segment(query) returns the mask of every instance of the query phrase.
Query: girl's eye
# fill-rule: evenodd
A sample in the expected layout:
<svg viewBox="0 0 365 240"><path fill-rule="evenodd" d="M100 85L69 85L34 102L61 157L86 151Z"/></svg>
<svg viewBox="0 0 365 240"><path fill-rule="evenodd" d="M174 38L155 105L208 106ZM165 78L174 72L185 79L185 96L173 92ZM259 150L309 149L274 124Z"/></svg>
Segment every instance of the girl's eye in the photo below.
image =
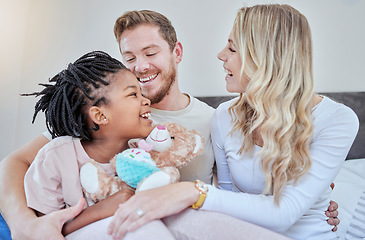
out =
<svg viewBox="0 0 365 240"><path fill-rule="evenodd" d="M126 62L130 62L134 61L134 58L130 58L126 59Z"/></svg>
<svg viewBox="0 0 365 240"><path fill-rule="evenodd" d="M228 49L232 52L236 52L236 50L235 50L231 47Z"/></svg>
<svg viewBox="0 0 365 240"><path fill-rule="evenodd" d="M137 96L137 93L133 92L135 93L132 93L128 96Z"/></svg>
<svg viewBox="0 0 365 240"><path fill-rule="evenodd" d="M156 53L150 53L145 55L148 56L148 57L156 55Z"/></svg>

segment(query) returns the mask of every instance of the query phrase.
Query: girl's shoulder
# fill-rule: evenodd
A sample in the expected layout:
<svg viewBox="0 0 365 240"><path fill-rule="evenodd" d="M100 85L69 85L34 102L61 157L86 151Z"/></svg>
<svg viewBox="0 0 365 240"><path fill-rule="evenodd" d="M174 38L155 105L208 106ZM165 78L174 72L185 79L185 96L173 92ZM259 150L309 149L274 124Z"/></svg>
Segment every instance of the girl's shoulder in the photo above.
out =
<svg viewBox="0 0 365 240"><path fill-rule="evenodd" d="M47 145L54 146L58 146L70 143L74 141L74 138L70 136L60 136L62 137L57 137L51 140Z"/></svg>
<svg viewBox="0 0 365 240"><path fill-rule="evenodd" d="M61 136L63 137L58 137L52 140L41 148L37 154L34 161L35 165L39 165L41 164L49 166L47 167L54 166L59 166L59 164L63 164L74 158L71 156L75 156L77 150L81 144L80 140L76 138L69 136ZM58 167L52 167L52 169L56 169ZM63 161L66 159L68 161Z"/></svg>
<svg viewBox="0 0 365 240"><path fill-rule="evenodd" d="M71 137L72 136L60 136L62 137L57 137L51 140L50 142L43 146L41 150L45 152L54 151L61 151L80 144L80 139Z"/></svg>

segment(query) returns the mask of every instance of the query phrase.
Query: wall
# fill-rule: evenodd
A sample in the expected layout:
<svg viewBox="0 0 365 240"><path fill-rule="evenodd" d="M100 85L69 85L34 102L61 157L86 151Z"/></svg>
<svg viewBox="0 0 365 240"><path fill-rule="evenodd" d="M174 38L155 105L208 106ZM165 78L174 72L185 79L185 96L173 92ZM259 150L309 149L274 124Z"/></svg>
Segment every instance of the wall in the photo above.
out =
<svg viewBox="0 0 365 240"><path fill-rule="evenodd" d="M114 20L128 10L143 9L150 9L158 11L170 18L178 33L178 39L182 42L184 49L184 57L179 67L180 89L197 96L226 95L222 64L215 56L225 46L236 12L244 3L240 0L228 0L224 1L214 0L153 0L126 1L116 0L103 1L95 0L62 0L0 0L0 29L1 35L0 54L1 58L0 85L0 108L1 116L0 159L15 149L37 136L45 130L44 118L41 113L34 125L31 123L35 100L31 97L20 97L19 93L28 93L40 89L36 84L46 81L84 53L94 50L103 50L120 59L118 47L113 34ZM365 91L365 62L363 57L365 53L365 33L364 29L365 17L365 1L357 0L293 0L291 1L274 1L280 3L289 3L306 15L312 28L314 47L314 74L316 82L315 90L321 92L350 91ZM249 5L271 1L244 1Z"/></svg>

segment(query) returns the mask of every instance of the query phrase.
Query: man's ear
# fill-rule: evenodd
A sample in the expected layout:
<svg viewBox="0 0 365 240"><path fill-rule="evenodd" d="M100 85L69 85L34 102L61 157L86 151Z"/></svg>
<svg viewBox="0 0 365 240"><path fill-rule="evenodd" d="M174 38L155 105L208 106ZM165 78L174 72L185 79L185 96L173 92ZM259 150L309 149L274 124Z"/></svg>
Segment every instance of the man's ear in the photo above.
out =
<svg viewBox="0 0 365 240"><path fill-rule="evenodd" d="M107 118L103 112L100 108L96 106L91 106L93 107L90 107L89 111L88 111L90 119L95 123L99 125L102 125L108 123L108 119Z"/></svg>
<svg viewBox="0 0 365 240"><path fill-rule="evenodd" d="M176 62L176 63L180 63L182 59L183 55L183 47L181 43L182 42L177 41L175 44L174 52L173 52L175 56Z"/></svg>

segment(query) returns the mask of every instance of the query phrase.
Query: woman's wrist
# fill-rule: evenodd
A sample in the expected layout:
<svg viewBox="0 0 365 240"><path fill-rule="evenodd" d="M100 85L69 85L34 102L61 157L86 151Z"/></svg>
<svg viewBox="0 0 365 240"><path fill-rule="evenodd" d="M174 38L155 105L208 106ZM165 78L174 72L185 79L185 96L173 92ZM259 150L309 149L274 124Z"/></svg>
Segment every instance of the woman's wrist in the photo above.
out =
<svg viewBox="0 0 365 240"><path fill-rule="evenodd" d="M197 209L201 208L205 201L208 191L209 190L207 185L202 181L198 180L197 179L194 183L195 188L199 191L199 197L197 201L191 206L193 209Z"/></svg>
<svg viewBox="0 0 365 240"><path fill-rule="evenodd" d="M176 184L181 186L179 188L180 200L183 201L186 205L186 207L190 207L198 200L200 195L198 190L195 187L195 186L194 182L180 182Z"/></svg>
<svg viewBox="0 0 365 240"><path fill-rule="evenodd" d="M197 208L199 208L203 205L202 196L203 192L196 187L197 184L194 182L180 182L179 184L183 186L182 188L185 190L181 191L180 192L183 198L184 198L187 205L187 207L192 207L195 203L195 208L196 210L198 205L199 207ZM199 200L200 200L200 204L196 205ZM203 182L199 181L201 183L204 185L205 185ZM206 191L204 189L204 191L206 195Z"/></svg>

